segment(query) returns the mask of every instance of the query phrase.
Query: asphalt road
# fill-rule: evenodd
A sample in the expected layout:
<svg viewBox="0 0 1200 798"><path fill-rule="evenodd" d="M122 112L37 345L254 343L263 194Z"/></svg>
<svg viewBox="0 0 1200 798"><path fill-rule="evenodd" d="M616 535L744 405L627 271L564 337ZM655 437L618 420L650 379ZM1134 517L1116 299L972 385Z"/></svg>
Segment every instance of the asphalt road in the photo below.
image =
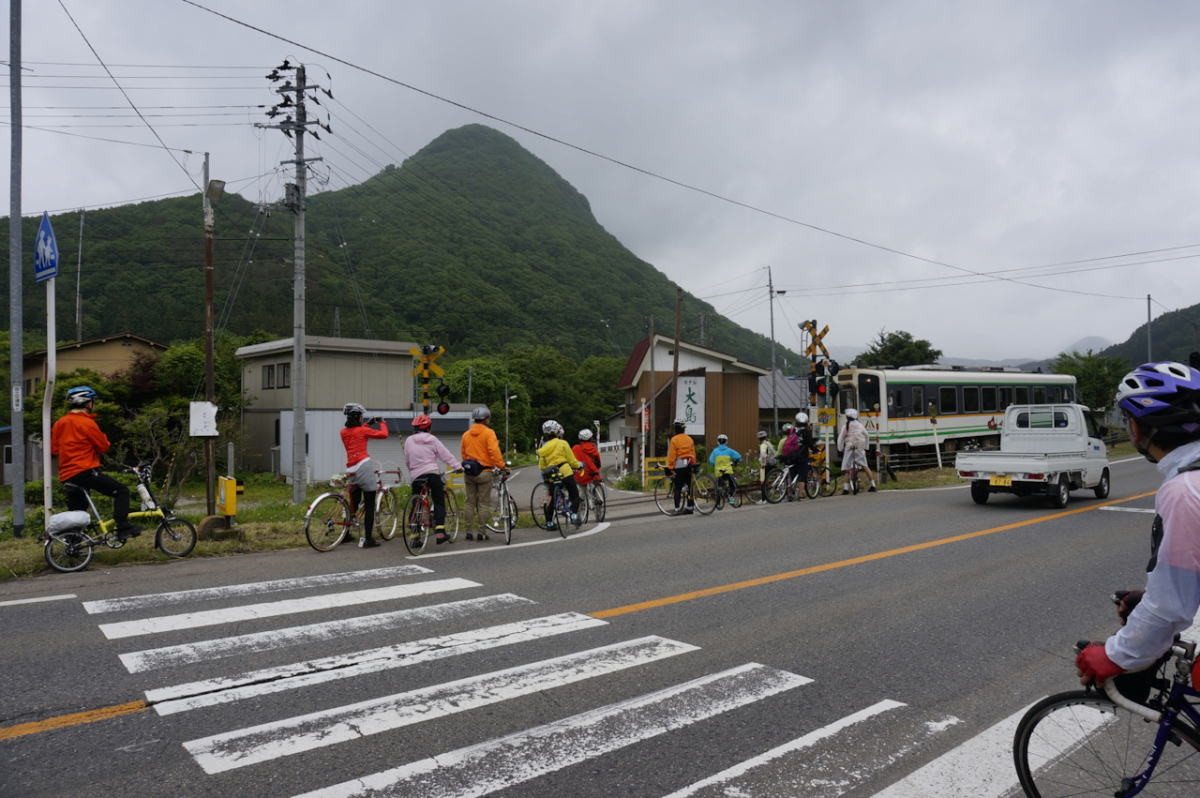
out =
<svg viewBox="0 0 1200 798"><path fill-rule="evenodd" d="M1141 586L1157 472L1141 460L1113 464L1112 495L1105 503L1080 490L1064 512L1042 500L997 496L977 507L963 488L875 493L667 519L646 502L614 497L609 522L573 539L519 529L512 544L459 542L449 551L410 559L397 541L375 550L293 551L58 575L0 585L0 795L285 796L328 788L326 795L665 796L1002 796L1014 783L1008 744L1014 719L1034 699L1075 685L1069 647L1079 637L1103 637L1113 626L1112 589Z"/></svg>

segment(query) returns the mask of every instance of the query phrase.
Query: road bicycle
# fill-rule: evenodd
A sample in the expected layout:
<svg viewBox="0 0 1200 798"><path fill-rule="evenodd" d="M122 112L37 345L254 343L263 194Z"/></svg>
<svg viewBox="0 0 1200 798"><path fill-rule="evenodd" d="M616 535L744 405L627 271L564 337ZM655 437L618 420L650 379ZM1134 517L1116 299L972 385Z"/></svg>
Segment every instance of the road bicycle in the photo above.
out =
<svg viewBox="0 0 1200 798"><path fill-rule="evenodd" d="M581 505L586 505L585 510L586 515L594 519L597 524L603 522L606 516L607 501L606 490L602 481L594 481L581 486Z"/></svg>
<svg viewBox="0 0 1200 798"><path fill-rule="evenodd" d="M544 530L557 531L565 538L582 528L588 521L588 503L581 498L575 524L571 522L570 496L565 485L565 480L572 477L563 477L556 467L551 467L542 472L543 480L533 487L530 504L534 523Z"/></svg>
<svg viewBox="0 0 1200 798"><path fill-rule="evenodd" d="M717 488L716 509L721 510L727 505L732 508L737 508L741 502L738 492L738 488L736 480L732 472L718 474L716 478Z"/></svg>
<svg viewBox="0 0 1200 798"><path fill-rule="evenodd" d="M519 513L516 501L511 495L508 485L510 475L506 469L493 469L494 493L492 515L485 525L490 532L502 535L506 545L511 543L512 533L518 521Z"/></svg>
<svg viewBox="0 0 1200 798"><path fill-rule="evenodd" d="M834 495L836 488L836 483L833 478L831 470L827 465L825 445L817 444L810 456L809 474L808 479L810 484L816 482L816 489L806 486L806 493L811 499L819 496L826 497Z"/></svg>
<svg viewBox="0 0 1200 798"><path fill-rule="evenodd" d="M1196 643L1177 640L1166 655L1148 670L1107 680L1103 694L1094 688L1064 692L1044 698L1029 709L1017 725L1013 745L1014 764L1025 795L1035 798L1070 796L1132 796L1140 794L1160 796L1200 796L1200 716L1196 704L1200 694L1191 684ZM1140 686L1136 701L1118 691L1118 680L1124 693L1131 694ZM1087 641L1076 645L1079 650Z"/></svg>
<svg viewBox="0 0 1200 798"><path fill-rule="evenodd" d="M674 497L673 470L663 468L662 479L657 480L654 491L654 496L657 507L664 515L674 515L692 508L701 515L711 514L715 509L719 491L714 476L699 471L699 465L694 463L686 467L688 471L688 479L682 487L680 495L680 506L676 507Z"/></svg>
<svg viewBox="0 0 1200 798"><path fill-rule="evenodd" d="M117 535L115 519L103 520L87 489L64 483L64 489L78 491L87 502L88 510L72 511L51 515L42 538L45 560L50 567L61 572L79 571L87 566L93 558L95 546L102 545L115 550L122 548L128 540ZM189 555L196 545L197 533L193 524L174 515L173 510L163 506L154 495L151 480L151 468L147 463L132 467L123 467L121 471L135 475L137 492L142 502L142 509L128 513L130 522L149 521L154 523L155 546L169 557L180 558Z"/></svg>
<svg viewBox="0 0 1200 798"><path fill-rule="evenodd" d="M430 534L435 531L433 512L433 500L429 484L421 479L419 487L415 488L406 505L403 513L404 525L403 541L410 554L417 556L425 549ZM447 540L452 543L457 539L460 517L455 493L447 486L443 486L445 516L443 526Z"/></svg>
<svg viewBox="0 0 1200 798"><path fill-rule="evenodd" d="M307 541L316 550L322 552L330 551L345 540L353 527L361 528L365 514L365 505L360 502L356 505L351 494L353 486L345 474L335 474L328 483L339 490L324 493L315 498L306 510L304 528ZM402 475L399 469L376 470L375 514L374 531L383 540L391 540L395 535L399 525L399 498L394 494ZM392 475L395 481L385 485L383 479L385 475Z"/></svg>
<svg viewBox="0 0 1200 798"><path fill-rule="evenodd" d="M764 485L764 497L768 503L775 504L786 499L790 501L798 500L802 494L810 499L816 498L819 494L820 488L820 475L810 466L806 481L801 484L799 468L789 465L781 467L774 467L768 471Z"/></svg>

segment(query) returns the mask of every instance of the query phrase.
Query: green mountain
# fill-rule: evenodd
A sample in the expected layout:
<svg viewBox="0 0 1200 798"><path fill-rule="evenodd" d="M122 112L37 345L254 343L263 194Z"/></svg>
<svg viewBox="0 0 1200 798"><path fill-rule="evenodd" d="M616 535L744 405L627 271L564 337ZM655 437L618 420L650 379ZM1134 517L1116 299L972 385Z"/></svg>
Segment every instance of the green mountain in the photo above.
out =
<svg viewBox="0 0 1200 798"><path fill-rule="evenodd" d="M444 133L398 167L392 165L359 186L309 196L307 211L306 292L308 334L410 340L443 344L451 358L493 352L509 343L548 344L571 357L624 356L647 331L647 319L653 314L657 332L672 333L677 288L665 275L629 251L597 222L585 197L512 138L482 125L470 125ZM80 215L73 213L52 218L61 253L56 305L60 340L75 339L76 277L82 298L82 339L127 331L165 342L199 338L205 325L201 202L196 195L88 212L84 220L82 270L77 273ZM239 334L258 332L284 337L292 335L292 213L257 206L231 194L216 203L215 309L218 327ZM770 364L770 340L722 318L710 305L684 293L682 336L757 364ZM44 290L29 277L24 290L24 335L44 335ZM25 221L28 258L38 222L35 217ZM798 355L780 347L777 357L798 363Z"/></svg>
<svg viewBox="0 0 1200 798"><path fill-rule="evenodd" d="M1151 321L1150 332L1150 354L1154 360L1175 360L1187 364L1190 352L1200 351L1200 303L1189 307L1165 313ZM1146 324L1141 324L1126 341L1106 348L1100 354L1124 359L1132 366L1147 361L1147 333Z"/></svg>

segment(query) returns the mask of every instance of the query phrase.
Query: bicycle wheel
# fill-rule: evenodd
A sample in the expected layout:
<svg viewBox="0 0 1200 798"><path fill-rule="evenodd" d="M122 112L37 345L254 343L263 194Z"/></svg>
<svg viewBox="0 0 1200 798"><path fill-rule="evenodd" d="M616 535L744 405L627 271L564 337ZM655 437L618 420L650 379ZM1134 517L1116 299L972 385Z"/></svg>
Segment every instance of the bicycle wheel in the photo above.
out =
<svg viewBox="0 0 1200 798"><path fill-rule="evenodd" d="M83 530L67 530L47 538L44 545L44 556L47 563L53 569L63 573L78 571L86 567L90 562L93 556L92 542Z"/></svg>
<svg viewBox="0 0 1200 798"><path fill-rule="evenodd" d="M491 532L498 534L502 534L506 545L511 543L512 533L517 521L518 511L516 502L507 491L503 491L501 498L502 505L497 506L485 527Z"/></svg>
<svg viewBox="0 0 1200 798"><path fill-rule="evenodd" d="M194 526L187 520L172 516L167 516L160 521L156 534L156 546L165 554L170 557L179 558L185 557L193 551L197 540L197 532Z"/></svg>
<svg viewBox="0 0 1200 798"><path fill-rule="evenodd" d="M820 494L821 484L819 470L810 466L807 473L807 477L804 487L804 494L809 500L817 498Z"/></svg>
<svg viewBox="0 0 1200 798"><path fill-rule="evenodd" d="M409 497L404 513L404 525L403 540L406 548L410 554L417 556L423 551L426 545L432 524L428 499L418 494Z"/></svg>
<svg viewBox="0 0 1200 798"><path fill-rule="evenodd" d="M553 496L553 503L554 511L553 518L554 524L561 537L566 538L577 529L570 521L570 506L569 497L564 487L560 483L554 485Z"/></svg>
<svg viewBox="0 0 1200 798"><path fill-rule="evenodd" d="M318 497L311 506L305 517L305 535L310 545L319 552L330 551L343 541L347 533L350 522L349 506L339 494L329 493Z"/></svg>
<svg viewBox="0 0 1200 798"><path fill-rule="evenodd" d="M668 516L673 514L675 510L673 486L672 480L664 478L656 481L654 491L654 497L656 505L660 512Z"/></svg>
<svg viewBox="0 0 1200 798"><path fill-rule="evenodd" d="M763 488L764 497L769 504L778 504L784 497L786 490L787 474L787 470L775 467L768 470Z"/></svg>
<svg viewBox="0 0 1200 798"><path fill-rule="evenodd" d="M836 486L832 474L829 468L825 467L820 469L820 495L824 497L829 497L835 494Z"/></svg>
<svg viewBox="0 0 1200 798"><path fill-rule="evenodd" d="M445 492L445 509L444 528L447 538L452 542L456 540L458 535L461 518L457 496L453 491L447 489Z"/></svg>
<svg viewBox="0 0 1200 798"><path fill-rule="evenodd" d="M538 528L549 531L551 521L547 519L547 509L550 505L552 496L549 486L544 482L538 482L531 491L530 510L533 521ZM550 512L550 519L553 520L553 512Z"/></svg>
<svg viewBox="0 0 1200 798"><path fill-rule="evenodd" d="M1113 704L1101 694L1079 690L1049 696L1031 707L1017 726L1013 746L1014 762L1021 785L1032 798L1123 795L1131 787L1124 780L1138 777L1145 769L1159 726ZM1200 736L1190 726L1177 722L1171 726L1171 736L1165 745L1150 782L1140 794L1146 796L1194 796L1200 793Z"/></svg>
<svg viewBox="0 0 1200 798"><path fill-rule="evenodd" d="M387 540L393 539L400 524L399 502L392 489L385 489L379 493L375 515L374 530L380 539Z"/></svg>
<svg viewBox="0 0 1200 798"><path fill-rule="evenodd" d="M693 476L692 487L694 494L694 502L696 511L702 515L711 514L716 508L719 489L715 479L709 474L700 473Z"/></svg>
<svg viewBox="0 0 1200 798"><path fill-rule="evenodd" d="M850 489L852 495L857 495L860 489L859 482L860 469L856 468L851 470L850 481Z"/></svg>
<svg viewBox="0 0 1200 798"><path fill-rule="evenodd" d="M603 483L592 483L589 487L589 494L592 514L596 523L602 523L606 516L607 497Z"/></svg>

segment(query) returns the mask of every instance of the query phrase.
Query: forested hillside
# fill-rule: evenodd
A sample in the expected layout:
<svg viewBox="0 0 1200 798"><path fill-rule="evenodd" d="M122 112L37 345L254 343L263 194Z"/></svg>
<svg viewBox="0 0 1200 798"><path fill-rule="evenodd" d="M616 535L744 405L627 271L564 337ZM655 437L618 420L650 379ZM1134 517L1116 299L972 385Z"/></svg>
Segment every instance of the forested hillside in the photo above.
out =
<svg viewBox="0 0 1200 798"><path fill-rule="evenodd" d="M444 133L400 166L390 166L360 186L310 196L307 217L307 333L429 342L446 345L450 359L493 352L507 344L547 344L573 358L600 355L622 357L647 330L647 318L654 315L658 332L673 332L676 286L653 266L637 258L597 222L585 197L511 138L485 126L471 125ZM197 195L87 212L84 223L80 284L83 339L127 331L165 342L194 339L203 332L203 247L201 203ZM292 334L292 214L281 208L260 208L233 194L216 202L216 302L218 327L235 334L263 333L284 338ZM684 294L683 336L707 345L758 364L769 364L769 340L721 318L710 305ZM52 217L61 253L57 295L58 339L74 341L79 215L70 213ZM31 268L24 292L25 340L44 339L44 287L33 284ZM38 219L25 220L28 259ZM796 354L780 349L780 357L797 362Z"/></svg>
<svg viewBox="0 0 1200 798"><path fill-rule="evenodd" d="M1186 363L1191 352L1200 350L1200 304L1165 313L1151 321L1150 353L1154 360L1174 360ZM1136 328L1126 341L1107 348L1100 354L1125 359L1131 366L1147 361L1147 337L1146 324Z"/></svg>

